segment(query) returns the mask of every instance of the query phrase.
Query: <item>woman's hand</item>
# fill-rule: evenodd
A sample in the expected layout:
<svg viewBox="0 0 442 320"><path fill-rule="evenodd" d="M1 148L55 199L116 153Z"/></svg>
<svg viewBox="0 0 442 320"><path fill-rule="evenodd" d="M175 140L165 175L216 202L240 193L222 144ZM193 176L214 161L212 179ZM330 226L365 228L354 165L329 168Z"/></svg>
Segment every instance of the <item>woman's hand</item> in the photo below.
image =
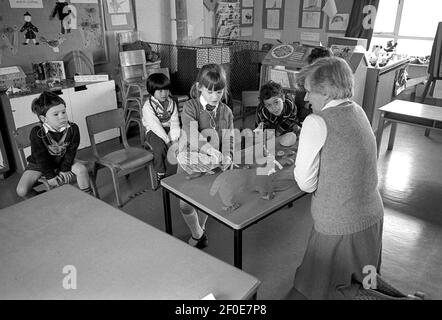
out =
<svg viewBox="0 0 442 320"><path fill-rule="evenodd" d="M57 176L51 179L48 179L47 181L50 187L54 188L59 186L60 185L59 183L59 179L58 181L59 177Z"/></svg>
<svg viewBox="0 0 442 320"><path fill-rule="evenodd" d="M230 155L222 155L222 159L221 168L223 171L227 170L232 164L233 163L232 159Z"/></svg>

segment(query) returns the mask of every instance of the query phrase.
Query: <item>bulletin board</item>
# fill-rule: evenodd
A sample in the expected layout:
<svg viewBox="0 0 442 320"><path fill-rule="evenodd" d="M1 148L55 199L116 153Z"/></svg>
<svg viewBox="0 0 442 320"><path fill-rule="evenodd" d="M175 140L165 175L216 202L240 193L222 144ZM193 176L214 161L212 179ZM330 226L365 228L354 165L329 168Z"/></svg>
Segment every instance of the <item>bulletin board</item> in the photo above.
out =
<svg viewBox="0 0 442 320"><path fill-rule="evenodd" d="M322 9L324 5L324 0L301 0L300 4L299 17L299 28L322 29L323 25L323 13Z"/></svg>
<svg viewBox="0 0 442 320"><path fill-rule="evenodd" d="M74 50L91 51L95 64L108 63L108 51L105 34L103 13L101 0L77 0L65 1L70 5L69 10L75 13L76 21L72 21L72 15L69 20L60 19L60 11L56 10L59 0L28 1L32 4L25 8L11 8L11 4L19 6L27 1L7 0L0 0L0 52L1 56L0 67L19 65L27 73L32 72L32 63L61 60L69 53ZM30 15L30 22L35 28L33 33L27 31L31 28L25 26L25 15L27 11ZM43 7L28 7L41 1ZM26 45L26 37L30 39Z"/></svg>
<svg viewBox="0 0 442 320"><path fill-rule="evenodd" d="M343 0L335 0L336 7L337 9L337 13L334 17L330 18L327 15L326 24L326 31L332 33L345 33L347 29L349 21L351 10L352 12L353 1Z"/></svg>
<svg viewBox="0 0 442 320"><path fill-rule="evenodd" d="M103 7L106 25L106 30L131 30L135 29L134 14L132 0L101 0L105 3Z"/></svg>
<svg viewBox="0 0 442 320"><path fill-rule="evenodd" d="M285 0L263 0L263 11L262 22L263 24L262 29L283 30L284 28L284 20Z"/></svg>

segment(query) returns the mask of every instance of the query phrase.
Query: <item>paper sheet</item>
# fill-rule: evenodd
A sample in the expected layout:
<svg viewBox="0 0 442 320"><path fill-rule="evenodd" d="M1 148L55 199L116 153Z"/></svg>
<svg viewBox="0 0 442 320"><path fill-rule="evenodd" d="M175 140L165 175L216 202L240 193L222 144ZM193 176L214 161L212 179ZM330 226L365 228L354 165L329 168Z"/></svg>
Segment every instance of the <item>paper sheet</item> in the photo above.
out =
<svg viewBox="0 0 442 320"><path fill-rule="evenodd" d="M241 28L241 36L252 36L253 34L253 28L251 27L247 27L245 28Z"/></svg>
<svg viewBox="0 0 442 320"><path fill-rule="evenodd" d="M111 22L113 26L119 26L126 25L128 24L127 19L125 14L114 14L116 15L111 15Z"/></svg>
<svg viewBox="0 0 442 320"><path fill-rule="evenodd" d="M43 4L42 0L9 0L11 8L43 8Z"/></svg>
<svg viewBox="0 0 442 320"><path fill-rule="evenodd" d="M282 0L265 0L266 2L266 8L268 9L277 8L281 8L282 6Z"/></svg>
<svg viewBox="0 0 442 320"><path fill-rule="evenodd" d="M280 40L281 38L281 33L280 31L268 30L264 30L264 38L269 39L273 39Z"/></svg>
<svg viewBox="0 0 442 320"><path fill-rule="evenodd" d="M129 0L107 0L107 5L109 14L129 13L130 13L130 7Z"/></svg>
<svg viewBox="0 0 442 320"><path fill-rule="evenodd" d="M280 20L279 22L280 16L280 11L278 10L267 10L267 28L270 29L279 29L279 28Z"/></svg>

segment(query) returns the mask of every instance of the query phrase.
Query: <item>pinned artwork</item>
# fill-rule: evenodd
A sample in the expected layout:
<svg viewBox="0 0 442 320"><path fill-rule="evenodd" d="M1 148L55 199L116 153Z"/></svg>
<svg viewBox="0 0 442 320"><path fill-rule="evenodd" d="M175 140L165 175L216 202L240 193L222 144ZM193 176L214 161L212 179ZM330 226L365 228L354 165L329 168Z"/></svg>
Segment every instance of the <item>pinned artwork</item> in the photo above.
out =
<svg viewBox="0 0 442 320"><path fill-rule="evenodd" d="M6 26L2 29L0 29L0 55L4 49L8 49L13 56L17 54L18 50L18 27L19 26L15 25L12 27ZM0 65L1 63L1 58L0 60Z"/></svg>
<svg viewBox="0 0 442 320"><path fill-rule="evenodd" d="M97 17L98 15L97 9L92 7L93 8L85 8L85 14L82 16L79 30L83 41L84 49L90 46L92 41L98 46L102 46L103 41L103 37L100 31L101 27Z"/></svg>
<svg viewBox="0 0 442 320"><path fill-rule="evenodd" d="M61 29L60 34L70 33L72 29L77 29L77 10L75 6L66 2L68 1L62 0L57 0L50 16L50 20L56 17L60 20Z"/></svg>
<svg viewBox="0 0 442 320"><path fill-rule="evenodd" d="M27 45L32 38L34 44L37 45L40 43L36 41L36 33L38 33L38 28L32 24L32 18L30 13L26 12L24 15L24 19L25 23L20 30L20 32L25 32L25 41L22 45Z"/></svg>
<svg viewBox="0 0 442 320"><path fill-rule="evenodd" d="M75 30L77 29L77 10L75 6L71 4L64 7L63 10L64 17L62 23L63 28L68 32L69 34L72 29Z"/></svg>
<svg viewBox="0 0 442 320"><path fill-rule="evenodd" d="M40 41L46 44L54 51L52 52L58 53L59 51L59 47L62 43L66 41L66 38L60 36L56 39L47 39L46 37L42 36L40 37Z"/></svg>

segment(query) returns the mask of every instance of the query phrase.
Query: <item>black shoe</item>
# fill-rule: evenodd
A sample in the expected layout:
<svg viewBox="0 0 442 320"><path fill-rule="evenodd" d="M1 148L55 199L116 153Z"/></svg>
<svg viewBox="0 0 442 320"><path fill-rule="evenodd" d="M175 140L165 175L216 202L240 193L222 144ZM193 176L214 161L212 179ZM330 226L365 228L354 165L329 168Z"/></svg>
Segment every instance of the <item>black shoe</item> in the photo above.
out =
<svg viewBox="0 0 442 320"><path fill-rule="evenodd" d="M202 236L198 239L195 239L192 235L191 239L189 239L188 243L192 246L193 246L199 249L202 249L208 246L208 237L205 231Z"/></svg>
<svg viewBox="0 0 442 320"><path fill-rule="evenodd" d="M158 174L157 172L156 177L156 185L154 190L155 190L159 189L161 185L160 182L164 177L165 179L165 174Z"/></svg>

